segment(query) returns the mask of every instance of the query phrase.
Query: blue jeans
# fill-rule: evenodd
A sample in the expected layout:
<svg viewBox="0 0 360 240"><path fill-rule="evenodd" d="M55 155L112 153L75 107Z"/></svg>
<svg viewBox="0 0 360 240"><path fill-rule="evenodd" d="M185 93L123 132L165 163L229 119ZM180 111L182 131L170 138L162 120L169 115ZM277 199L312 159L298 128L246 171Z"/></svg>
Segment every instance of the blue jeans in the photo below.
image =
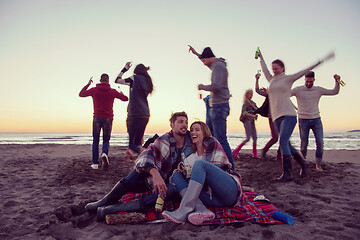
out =
<svg viewBox="0 0 360 240"><path fill-rule="evenodd" d="M297 120L296 116L283 116L279 118L278 118L274 121L275 125L276 128L279 134L279 142L282 154L286 156L291 155L297 151L291 144L290 142L290 138L296 125L297 121Z"/></svg>
<svg viewBox="0 0 360 240"><path fill-rule="evenodd" d="M139 153L140 151L140 147L142 144L142 142L144 134L149 118L147 117L137 118L139 117L128 117L126 121L128 134L129 136L129 148L133 150L134 152Z"/></svg>
<svg viewBox="0 0 360 240"><path fill-rule="evenodd" d="M206 123L208 126L212 135L214 135L213 129L212 126L211 116L210 111L211 111L211 107L209 103L210 95L208 95L208 96L204 98L204 100L206 108Z"/></svg>
<svg viewBox="0 0 360 240"><path fill-rule="evenodd" d="M310 129L311 129L314 135L316 143L316 152L315 154L316 158L316 162L321 165L323 154L323 148L324 144L323 139L323 127L322 122L320 116L319 118L313 119L303 119L299 118L299 127L300 133L301 145L300 149L304 157L306 157L307 153L308 141Z"/></svg>
<svg viewBox="0 0 360 240"><path fill-rule="evenodd" d="M246 144L250 139L251 137L253 140L253 144L256 144L257 142L257 133L254 120L245 120L243 124L245 129L246 137L246 138L242 143L242 144Z"/></svg>
<svg viewBox="0 0 360 240"><path fill-rule="evenodd" d="M97 117L93 119L93 135L92 154L92 158L93 164L99 164L99 146L100 134L102 128L103 130L103 140L102 153L104 153L108 155L109 147L109 143L111 135L112 127L112 120L107 118Z"/></svg>
<svg viewBox="0 0 360 240"><path fill-rule="evenodd" d="M199 197L203 204L207 206L216 207L228 207L233 206L236 202L238 198L239 193L237 184L235 180L229 174L218 167L206 161L201 160L197 160L194 165L192 169L191 179L185 179L184 175L179 172L175 172L171 178L171 182L174 183L178 192L181 192L183 189L188 187L188 181L192 180L197 182L204 186L205 186L201 192ZM209 193L207 186L211 188L211 193Z"/></svg>
<svg viewBox="0 0 360 240"><path fill-rule="evenodd" d="M138 193L145 192L151 190L146 180L147 174L145 173L139 173L135 170L132 170L127 177L126 177L121 181L128 187L129 191L129 192L133 192ZM150 193L152 194L146 195L143 199L144 207L147 208L154 207L157 199L158 198L158 194L154 193ZM177 190L173 184L168 183L166 185L167 187L167 191L165 201L172 200L176 197L178 197Z"/></svg>
<svg viewBox="0 0 360 240"><path fill-rule="evenodd" d="M214 137L219 141L223 148L223 149L232 165L232 168L234 168L234 161L233 161L231 149L227 140L227 116L229 115L230 109L229 105L230 104L227 103L223 104L214 104L210 110L210 114L213 132L214 133Z"/></svg>

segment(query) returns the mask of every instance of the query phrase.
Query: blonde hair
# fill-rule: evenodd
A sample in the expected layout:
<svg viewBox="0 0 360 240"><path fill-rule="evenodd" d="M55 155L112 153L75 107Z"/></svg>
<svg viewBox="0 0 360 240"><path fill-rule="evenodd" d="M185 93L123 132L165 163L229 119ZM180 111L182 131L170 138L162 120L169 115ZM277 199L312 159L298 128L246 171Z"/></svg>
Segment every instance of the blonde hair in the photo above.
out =
<svg viewBox="0 0 360 240"><path fill-rule="evenodd" d="M243 99L243 103L244 103L248 100L251 100L249 99L248 99L247 94L251 92L252 94L253 92L253 90L252 89L248 89L247 91L246 89Z"/></svg>

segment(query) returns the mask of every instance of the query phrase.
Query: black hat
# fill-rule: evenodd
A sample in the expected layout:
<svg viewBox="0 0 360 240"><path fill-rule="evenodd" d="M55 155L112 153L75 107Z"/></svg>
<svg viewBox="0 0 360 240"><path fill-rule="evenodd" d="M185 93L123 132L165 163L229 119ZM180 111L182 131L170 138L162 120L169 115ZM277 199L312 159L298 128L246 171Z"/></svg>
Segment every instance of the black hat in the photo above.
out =
<svg viewBox="0 0 360 240"><path fill-rule="evenodd" d="M315 73L312 71L310 71L304 76L310 78L314 78L315 77Z"/></svg>
<svg viewBox="0 0 360 240"><path fill-rule="evenodd" d="M215 56L212 51L210 47L206 47L203 51L201 55L199 55L200 60L201 59L206 58L216 57Z"/></svg>

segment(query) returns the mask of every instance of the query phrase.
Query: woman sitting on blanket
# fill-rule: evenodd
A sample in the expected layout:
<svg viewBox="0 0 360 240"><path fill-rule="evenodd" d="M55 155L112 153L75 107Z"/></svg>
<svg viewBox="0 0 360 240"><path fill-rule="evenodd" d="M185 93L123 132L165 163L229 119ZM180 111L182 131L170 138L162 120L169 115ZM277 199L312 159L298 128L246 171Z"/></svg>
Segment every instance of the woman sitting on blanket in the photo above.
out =
<svg viewBox="0 0 360 240"><path fill-rule="evenodd" d="M221 145L215 138L211 137L211 133L209 127L204 123L200 121L195 121L190 127L190 134L194 151L189 157L185 159L184 163L180 163L177 169L172 176L170 181L174 183L182 199L180 206L177 210L172 212L165 211L161 214L168 220L178 223L185 223L187 220L195 225L199 225L206 221L214 219L215 215L212 211L208 210L205 206L216 207L231 207L240 204L243 191L242 188L242 183L240 175L231 169L231 165Z"/></svg>

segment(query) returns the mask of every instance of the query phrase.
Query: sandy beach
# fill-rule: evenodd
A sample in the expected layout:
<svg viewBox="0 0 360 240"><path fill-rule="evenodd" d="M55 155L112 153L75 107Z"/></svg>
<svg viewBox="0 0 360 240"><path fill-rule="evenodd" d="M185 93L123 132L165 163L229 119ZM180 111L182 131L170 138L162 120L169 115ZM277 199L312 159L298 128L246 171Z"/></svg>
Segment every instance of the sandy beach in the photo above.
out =
<svg viewBox="0 0 360 240"><path fill-rule="evenodd" d="M277 183L273 180L281 174L281 163L275 159L273 150L266 161L251 158L249 149L240 152L240 160L236 160L236 169L242 176L244 184L249 185L259 194L265 195L278 209L294 217L296 223L291 226L285 224L265 225L246 223L210 226L196 226L189 224L179 225L172 223L107 225L92 218L84 218L87 214L84 209L84 205L103 196L120 179L128 174L133 167L133 163L125 163L125 147L110 147L110 166L108 170L94 170L90 169L91 157L91 145L42 145L0 145L1 183L0 205L0 239L117 239L274 239L360 239L360 151L336 150L325 151L324 160L324 172L315 172L313 159L314 152L310 151L307 158L310 162L309 177L302 179L298 176L299 166L293 161L294 181L286 183Z"/></svg>

